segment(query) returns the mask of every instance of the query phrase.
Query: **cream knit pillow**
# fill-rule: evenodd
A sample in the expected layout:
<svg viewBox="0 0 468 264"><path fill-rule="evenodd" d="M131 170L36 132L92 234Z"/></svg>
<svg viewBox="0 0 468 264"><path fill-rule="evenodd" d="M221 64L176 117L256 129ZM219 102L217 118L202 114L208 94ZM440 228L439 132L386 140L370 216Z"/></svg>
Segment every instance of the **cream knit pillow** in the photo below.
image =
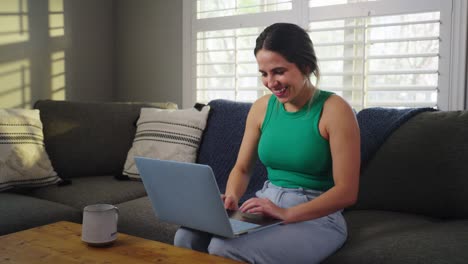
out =
<svg viewBox="0 0 468 264"><path fill-rule="evenodd" d="M43 135L42 124L40 119L39 110L19 109L0 109L0 192L11 188L20 187L37 187L56 183L60 180L53 168L46 152L43 140Z"/></svg>
<svg viewBox="0 0 468 264"><path fill-rule="evenodd" d="M202 135L205 128L210 106L204 106L199 112L196 108L177 110L170 110L151 108L142 108L140 117L137 123L137 129L132 147L128 153L124 169L123 174L133 179L140 179L138 171L135 165L134 156L139 156L169 160L173 160L185 162L195 162L198 148L199 147Z"/></svg>

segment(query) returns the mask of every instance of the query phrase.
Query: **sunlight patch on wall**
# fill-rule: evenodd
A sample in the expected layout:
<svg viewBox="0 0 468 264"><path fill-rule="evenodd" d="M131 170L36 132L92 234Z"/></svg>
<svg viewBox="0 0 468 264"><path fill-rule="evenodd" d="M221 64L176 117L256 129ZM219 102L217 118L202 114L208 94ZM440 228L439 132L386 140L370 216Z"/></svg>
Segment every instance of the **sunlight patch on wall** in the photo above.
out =
<svg viewBox="0 0 468 264"><path fill-rule="evenodd" d="M63 0L49 0L49 33L50 37L64 36L65 32L64 31L64 17Z"/></svg>
<svg viewBox="0 0 468 264"><path fill-rule="evenodd" d="M65 100L65 51L59 51L51 54L51 99L56 100Z"/></svg>
<svg viewBox="0 0 468 264"><path fill-rule="evenodd" d="M0 45L29 41L29 36L28 27L27 0L1 0L0 5Z"/></svg>
<svg viewBox="0 0 468 264"><path fill-rule="evenodd" d="M13 62L0 64L0 104L2 108L30 108L31 98L30 73L30 64L28 60L20 60Z"/></svg>
<svg viewBox="0 0 468 264"><path fill-rule="evenodd" d="M66 81L65 68L65 50L60 50L51 53L50 57L51 65L50 74L51 72L51 83L50 92L51 90L50 98L54 100L65 100L66 96L66 90L65 85ZM49 0L49 37L56 39L65 36L64 13L64 5L63 0Z"/></svg>

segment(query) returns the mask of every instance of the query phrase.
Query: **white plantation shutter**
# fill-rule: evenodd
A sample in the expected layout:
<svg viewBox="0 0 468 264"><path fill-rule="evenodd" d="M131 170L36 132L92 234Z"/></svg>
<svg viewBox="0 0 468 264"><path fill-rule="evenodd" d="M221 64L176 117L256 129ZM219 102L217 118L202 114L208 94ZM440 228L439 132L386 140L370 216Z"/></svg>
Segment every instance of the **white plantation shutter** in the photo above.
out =
<svg viewBox="0 0 468 264"><path fill-rule="evenodd" d="M346 99L357 109L375 106L392 107L437 107L439 65L440 23L439 12L388 16L364 17L309 23L309 29L310 35L314 42L322 75L320 86L336 92Z"/></svg>
<svg viewBox="0 0 468 264"><path fill-rule="evenodd" d="M221 17L255 13L270 12L284 10L292 10L292 0L251 0L247 1L231 0L228 1L224 0L197 0L196 14L198 19L210 18L215 17Z"/></svg>
<svg viewBox="0 0 468 264"><path fill-rule="evenodd" d="M255 46L255 39L262 30L259 28L245 28L241 29L227 30L197 32L197 60L196 64L197 78L197 101L206 102L218 98L222 98L234 100L249 101L263 95L266 91L259 82L257 64L253 55L252 46Z"/></svg>
<svg viewBox="0 0 468 264"><path fill-rule="evenodd" d="M374 106L391 107L438 107L442 109L463 108L458 97L465 94L464 87L460 87L465 67L466 37L466 22L454 28L458 21L466 21L466 2L459 0L268 0L197 0L188 5L184 1L185 15L192 18L185 20L184 63L184 106L191 106L195 101L204 103L220 98L241 101L253 101L268 92L262 85L253 53L256 37L267 26L276 22L288 22L298 24L308 31L314 44L321 72L320 88L333 91L342 96L357 110ZM458 40L460 32L464 33Z"/></svg>
<svg viewBox="0 0 468 264"><path fill-rule="evenodd" d="M380 1L378 0L309 0L309 7L331 6L335 5L344 4L349 4L354 3L365 2Z"/></svg>

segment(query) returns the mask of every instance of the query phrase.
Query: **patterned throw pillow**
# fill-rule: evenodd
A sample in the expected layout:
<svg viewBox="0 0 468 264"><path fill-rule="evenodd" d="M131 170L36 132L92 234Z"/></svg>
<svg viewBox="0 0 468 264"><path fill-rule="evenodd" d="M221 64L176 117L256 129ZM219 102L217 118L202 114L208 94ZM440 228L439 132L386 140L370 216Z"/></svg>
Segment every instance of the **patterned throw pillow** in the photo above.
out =
<svg viewBox="0 0 468 264"><path fill-rule="evenodd" d="M60 180L53 168L46 152L43 140L43 129L39 114L39 110L19 109L0 109L0 191L18 187L38 187L56 183Z"/></svg>
<svg viewBox="0 0 468 264"><path fill-rule="evenodd" d="M168 110L152 108L142 108L140 117L137 123L137 129L132 147L129 151L124 167L123 174L132 179L140 179L140 177L134 161L134 156L140 156L168 160L174 160L184 162L195 162L202 135L205 128L210 108L209 106L204 106L200 111L194 108L178 110Z"/></svg>

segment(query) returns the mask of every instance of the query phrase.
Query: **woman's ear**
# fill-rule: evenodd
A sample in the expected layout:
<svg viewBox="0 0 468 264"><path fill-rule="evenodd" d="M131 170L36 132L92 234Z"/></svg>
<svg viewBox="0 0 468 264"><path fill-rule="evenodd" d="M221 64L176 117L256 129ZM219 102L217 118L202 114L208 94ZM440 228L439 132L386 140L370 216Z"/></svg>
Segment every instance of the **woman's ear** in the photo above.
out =
<svg viewBox="0 0 468 264"><path fill-rule="evenodd" d="M312 73L310 66L305 66L304 76L305 75L307 77L309 77Z"/></svg>

